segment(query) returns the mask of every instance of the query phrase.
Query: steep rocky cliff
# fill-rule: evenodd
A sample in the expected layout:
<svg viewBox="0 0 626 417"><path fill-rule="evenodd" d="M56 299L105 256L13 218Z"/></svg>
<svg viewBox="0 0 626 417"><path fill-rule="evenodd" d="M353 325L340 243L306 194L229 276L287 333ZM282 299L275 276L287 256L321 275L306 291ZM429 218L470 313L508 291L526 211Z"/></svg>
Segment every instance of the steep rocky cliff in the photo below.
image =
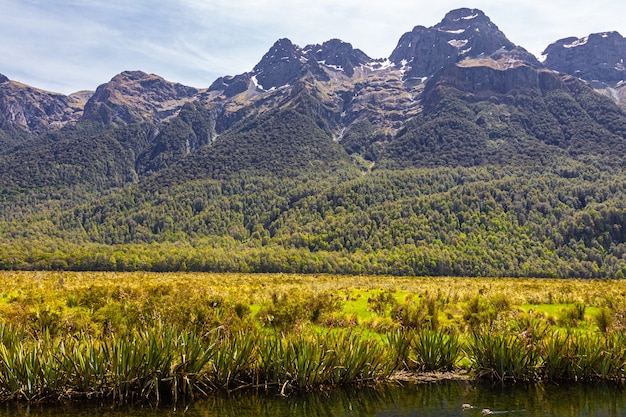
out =
<svg viewBox="0 0 626 417"><path fill-rule="evenodd" d="M76 122L83 114L84 107L92 92L84 91L67 96L60 94L45 91L10 80L4 76L0 76L0 113L8 123L35 134L42 133L52 129L59 128L69 123Z"/></svg>

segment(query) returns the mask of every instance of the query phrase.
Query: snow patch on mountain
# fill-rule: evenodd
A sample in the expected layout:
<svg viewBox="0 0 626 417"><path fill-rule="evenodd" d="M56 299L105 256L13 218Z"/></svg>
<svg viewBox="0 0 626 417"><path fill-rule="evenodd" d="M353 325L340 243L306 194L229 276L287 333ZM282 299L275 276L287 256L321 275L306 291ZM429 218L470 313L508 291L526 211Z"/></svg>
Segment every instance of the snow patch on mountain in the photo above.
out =
<svg viewBox="0 0 626 417"><path fill-rule="evenodd" d="M566 48L573 48L579 46L586 45L589 39L589 38L588 36L583 38L575 40L575 41L569 44L564 44L563 47Z"/></svg>
<svg viewBox="0 0 626 417"><path fill-rule="evenodd" d="M442 29L438 29L439 32L447 33L452 34L460 34L466 31L465 27L464 29L450 30Z"/></svg>
<svg viewBox="0 0 626 417"><path fill-rule="evenodd" d="M253 83L256 89L258 89L262 91L268 91L259 83L257 78L256 75L253 75L251 78L251 80Z"/></svg>
<svg viewBox="0 0 626 417"><path fill-rule="evenodd" d="M386 59L382 60L376 60L363 64L363 67L368 69L372 71L379 71L387 69L394 66L393 61L392 63L389 59Z"/></svg>
<svg viewBox="0 0 626 417"><path fill-rule="evenodd" d="M344 72L344 68L343 67L339 65L327 64L325 60L321 60L323 61L317 61L318 63L319 64L327 67L334 70Z"/></svg>
<svg viewBox="0 0 626 417"><path fill-rule="evenodd" d="M449 41L448 40L448 44L459 49L467 45L468 41L467 39L460 40L454 39Z"/></svg>

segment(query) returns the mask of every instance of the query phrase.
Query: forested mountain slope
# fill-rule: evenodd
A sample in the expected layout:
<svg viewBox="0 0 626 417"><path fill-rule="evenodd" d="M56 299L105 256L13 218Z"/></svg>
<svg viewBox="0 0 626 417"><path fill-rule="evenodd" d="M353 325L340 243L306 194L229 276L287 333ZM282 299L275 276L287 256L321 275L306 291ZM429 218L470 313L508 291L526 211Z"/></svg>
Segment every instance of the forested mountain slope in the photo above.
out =
<svg viewBox="0 0 626 417"><path fill-rule="evenodd" d="M621 277L626 273L625 194L626 116L621 106L623 38L618 33L558 41L547 48L544 63L510 41L480 9L457 9L432 28L418 26L403 35L388 59L375 59L337 38L318 45L299 46L280 38L249 73L221 77L206 88L187 87L141 71L124 71L94 91L67 96L38 90L0 76L0 264L4 268L197 270L263 271L515 276ZM615 61L610 71L602 66Z"/></svg>

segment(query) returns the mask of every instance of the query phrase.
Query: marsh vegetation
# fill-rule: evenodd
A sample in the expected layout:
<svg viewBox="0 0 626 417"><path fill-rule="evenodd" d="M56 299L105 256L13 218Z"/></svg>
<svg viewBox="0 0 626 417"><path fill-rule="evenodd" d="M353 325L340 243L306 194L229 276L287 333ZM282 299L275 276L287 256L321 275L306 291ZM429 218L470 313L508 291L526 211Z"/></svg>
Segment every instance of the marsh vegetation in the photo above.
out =
<svg viewBox="0 0 626 417"><path fill-rule="evenodd" d="M254 274L3 272L0 299L0 395L3 399L28 401L95 398L124 402L136 400L176 401L219 391L251 389L272 391L285 396L294 391L327 389L343 385L379 383L403 375L431 371L454 371L494 381L623 381L626 377L626 339L622 331L626 325L625 281L453 278L408 278L361 276Z"/></svg>

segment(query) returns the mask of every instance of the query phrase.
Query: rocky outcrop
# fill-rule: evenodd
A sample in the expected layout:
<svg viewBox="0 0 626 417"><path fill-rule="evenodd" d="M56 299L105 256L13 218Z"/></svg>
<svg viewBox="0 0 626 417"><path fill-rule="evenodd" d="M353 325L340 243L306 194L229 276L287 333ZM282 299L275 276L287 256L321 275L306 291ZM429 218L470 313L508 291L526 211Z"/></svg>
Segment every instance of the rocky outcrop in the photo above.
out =
<svg viewBox="0 0 626 417"><path fill-rule="evenodd" d="M498 52L512 51L516 47L481 10L475 9L462 8L449 12L440 23L430 28L422 26L417 26L410 32L404 34L389 59L398 67L405 70L405 78L428 78L441 69L464 59L491 55ZM534 57L521 48L518 48L518 53L525 53L525 59L539 66Z"/></svg>
<svg viewBox="0 0 626 417"><path fill-rule="evenodd" d="M253 69L254 78L259 88L266 91L290 85L310 72L322 78L328 78L322 70L317 62L309 60L305 57L302 49L294 44L288 39L281 39L276 42Z"/></svg>
<svg viewBox="0 0 626 417"><path fill-rule="evenodd" d="M626 39L617 32L606 32L589 35L583 38L569 37L558 41L548 46L543 53L545 57L544 66L557 71L578 77L589 82L603 83L611 87L615 86L626 79Z"/></svg>
<svg viewBox="0 0 626 417"><path fill-rule="evenodd" d="M437 85L445 84L462 91L485 97L504 95L524 90L535 89L544 93L551 90L564 87L559 75L549 70L534 67L526 62L502 57L498 60L491 58L469 59L462 61L456 65L450 65L441 70L427 83L424 93L427 97Z"/></svg>
<svg viewBox="0 0 626 417"><path fill-rule="evenodd" d="M180 84L167 81L158 76L138 71L125 71L111 79L111 81L98 87L95 93L85 106L84 119L97 121L105 124L120 125L142 122L158 123L176 114L185 103L195 99L200 90Z"/></svg>
<svg viewBox="0 0 626 417"><path fill-rule="evenodd" d="M228 76L220 77L210 86L208 90L209 92L216 91L221 91L228 99L236 95L246 91L249 87L251 76L248 72L240 75L234 76Z"/></svg>
<svg viewBox="0 0 626 417"><path fill-rule="evenodd" d="M354 49L351 44L342 41L338 39L332 39L320 45L310 45L305 48L305 53L309 59L314 59L320 64L336 70L343 71L347 76L352 77L355 71L355 68L372 61L372 59L359 49Z"/></svg>
<svg viewBox="0 0 626 417"><path fill-rule="evenodd" d="M70 123L74 123L82 116L85 103L93 92L82 92L67 96L38 89L10 80L3 75L0 80L0 113L7 122L28 132L37 134L62 127Z"/></svg>

